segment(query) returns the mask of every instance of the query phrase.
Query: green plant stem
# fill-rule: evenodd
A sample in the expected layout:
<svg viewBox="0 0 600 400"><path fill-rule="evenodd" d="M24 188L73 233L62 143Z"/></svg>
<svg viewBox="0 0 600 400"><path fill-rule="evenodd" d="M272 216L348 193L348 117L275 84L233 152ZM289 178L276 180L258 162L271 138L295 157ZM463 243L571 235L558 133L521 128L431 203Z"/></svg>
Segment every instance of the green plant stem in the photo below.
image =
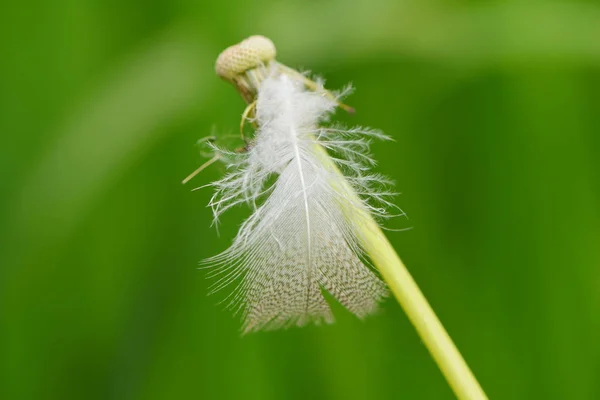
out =
<svg viewBox="0 0 600 400"><path fill-rule="evenodd" d="M486 395L450 337L404 264L376 222L366 210L358 211L356 207L346 210L346 217L358 227L358 236L362 246L373 263L378 269L394 295L404 310L459 400L487 400ZM317 145L321 160L326 167L338 174L343 175L322 146ZM339 190L354 198L350 201L359 205L360 200L348 182L343 178L335 182L343 182Z"/></svg>
<svg viewBox="0 0 600 400"><path fill-rule="evenodd" d="M460 353L411 275L387 239L372 219L365 230L366 234L363 240L363 246L389 286L392 292L404 310L459 400L478 400L487 399L486 395Z"/></svg>

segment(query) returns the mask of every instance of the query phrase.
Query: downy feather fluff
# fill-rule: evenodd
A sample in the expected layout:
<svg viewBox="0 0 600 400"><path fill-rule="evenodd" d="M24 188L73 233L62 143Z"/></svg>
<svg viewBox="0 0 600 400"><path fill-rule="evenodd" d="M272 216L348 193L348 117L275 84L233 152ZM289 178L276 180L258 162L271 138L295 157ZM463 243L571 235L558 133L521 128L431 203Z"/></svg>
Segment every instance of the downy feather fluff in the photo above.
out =
<svg viewBox="0 0 600 400"><path fill-rule="evenodd" d="M375 311L379 301L387 295L386 285L365 262L359 242L362 217L367 213L379 215L385 214L386 192L377 188L386 182L379 176L367 174L373 161L368 154L370 138L387 138L379 132L363 128L322 127L336 106L336 102L322 93L305 90L302 83L287 75L273 71L261 84L257 97L256 120L258 127L254 140L245 154L227 153L229 173L222 179L212 184L216 191L210 203L216 219L226 210L241 203L248 203L253 209L251 216L242 224L232 246L220 254L205 261L207 265L214 268L210 275L217 278L212 292L231 285L236 287L225 300L236 310L243 312L243 332L333 321L332 313L322 293L323 288L358 317L363 317Z"/></svg>

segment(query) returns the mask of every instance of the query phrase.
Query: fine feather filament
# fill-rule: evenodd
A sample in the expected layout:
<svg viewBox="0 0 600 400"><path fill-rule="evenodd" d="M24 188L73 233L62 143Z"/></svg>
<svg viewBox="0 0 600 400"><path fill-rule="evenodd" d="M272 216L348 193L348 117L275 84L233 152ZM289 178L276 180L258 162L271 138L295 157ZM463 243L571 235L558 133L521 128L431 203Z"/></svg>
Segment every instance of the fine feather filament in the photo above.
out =
<svg viewBox="0 0 600 400"><path fill-rule="evenodd" d="M374 162L367 153L371 138L387 138L379 132L363 128L321 127L336 106L336 102L321 93L304 90L302 83L285 74L272 71L261 84L258 93L256 109L257 130L254 141L245 154L227 153L230 172L222 179L212 184L216 191L210 203L216 219L226 210L240 203L248 203L254 211L242 225L231 246L220 254L205 261L213 270L210 275L216 278L213 291L235 286L227 298L229 305L244 316L243 332L333 321L331 311L322 293L325 289L350 311L361 318L375 311L379 302L388 294L385 284L364 261L358 233L362 226L362 218L370 214L385 215L387 189L378 189L387 182L381 177L367 173Z"/></svg>

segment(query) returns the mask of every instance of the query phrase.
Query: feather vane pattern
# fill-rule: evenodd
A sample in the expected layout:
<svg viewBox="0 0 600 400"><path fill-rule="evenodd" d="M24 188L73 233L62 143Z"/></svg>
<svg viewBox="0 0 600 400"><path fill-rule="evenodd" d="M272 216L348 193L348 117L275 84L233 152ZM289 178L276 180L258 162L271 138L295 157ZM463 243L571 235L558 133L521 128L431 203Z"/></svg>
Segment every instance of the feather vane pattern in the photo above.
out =
<svg viewBox="0 0 600 400"><path fill-rule="evenodd" d="M232 308L243 313L243 332L333 321L333 316L321 290L326 290L350 311L361 318L375 311L379 303L387 294L387 287L364 260L357 233L361 216L367 213L384 216L387 190L379 188L387 182L381 177L367 173L374 162L367 153L372 138L387 139L381 132L363 128L322 127L336 106L336 101L316 92L305 90L302 83L285 74L272 71L261 84L257 97L256 114L257 130L254 141L245 154L227 153L229 173L222 179L212 184L216 191L210 203L216 219L228 209L242 203L248 203L254 211L242 225L232 245L222 253L205 261L213 269L211 275L217 279L212 291L235 285L227 300Z"/></svg>

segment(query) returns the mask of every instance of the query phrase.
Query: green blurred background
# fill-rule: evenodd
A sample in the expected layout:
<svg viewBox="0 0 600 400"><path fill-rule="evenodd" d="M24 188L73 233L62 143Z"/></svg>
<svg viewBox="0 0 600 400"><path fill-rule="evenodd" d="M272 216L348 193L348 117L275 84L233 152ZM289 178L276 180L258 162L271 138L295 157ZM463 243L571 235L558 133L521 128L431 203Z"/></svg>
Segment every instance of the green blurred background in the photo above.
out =
<svg viewBox="0 0 600 400"><path fill-rule="evenodd" d="M211 167L186 187L179 182L203 161L194 142L212 131L235 134L244 105L234 89L214 76L213 62L221 50L252 34L267 34L278 46L279 60L293 67L310 69L324 75L333 89L352 81L358 90L348 101L359 111L353 116L338 115L345 122L381 128L396 141L373 146L381 172L393 178L402 194L396 201L411 219L389 220L387 227L412 230L387 233L491 399L600 399L600 3L591 1L527 1L339 0L323 1L59 0L38 3L9 0L0 5L0 130L3 144L0 162L0 399L452 399L453 395L396 301L388 299L379 315L361 322L336 306L336 325L239 336L240 322L206 293L209 284L196 262L227 247L246 211L236 210L226 217L219 237L210 225L209 190L189 191L223 175L223 166Z"/></svg>

